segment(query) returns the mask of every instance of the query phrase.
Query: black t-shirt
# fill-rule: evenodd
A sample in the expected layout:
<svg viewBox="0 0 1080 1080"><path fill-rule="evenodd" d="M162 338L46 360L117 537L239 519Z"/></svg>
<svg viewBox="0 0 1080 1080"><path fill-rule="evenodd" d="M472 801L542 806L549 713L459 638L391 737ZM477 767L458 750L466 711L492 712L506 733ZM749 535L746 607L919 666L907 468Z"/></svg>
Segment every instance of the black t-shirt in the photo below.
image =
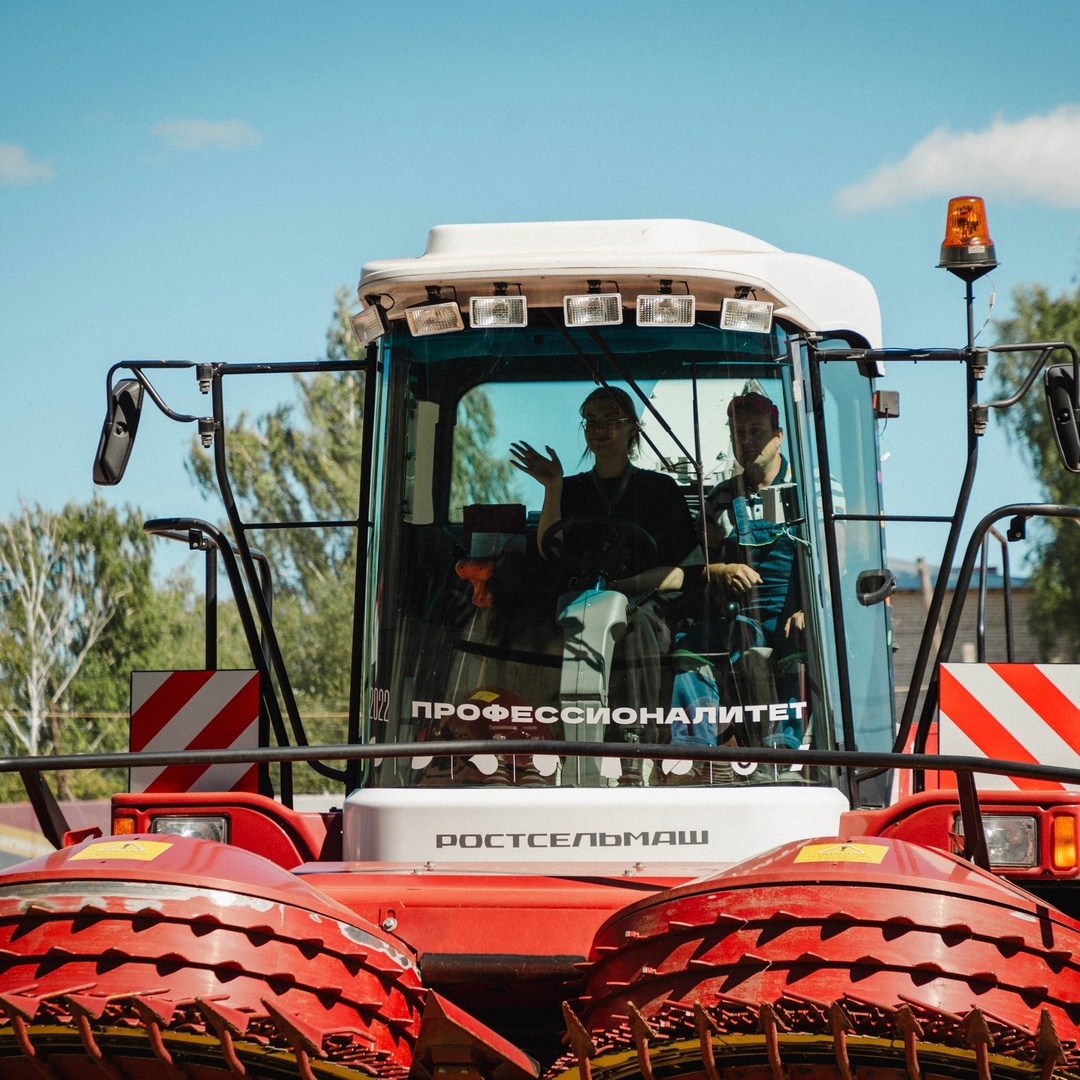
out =
<svg viewBox="0 0 1080 1080"><path fill-rule="evenodd" d="M629 475L610 481L599 480L591 471L564 478L560 510L562 518L580 517L621 519L639 526L651 535L656 544L656 558L646 559L647 547L636 540L632 545L633 561L626 574L637 573L652 565L679 566L698 544L697 532L686 501L674 480L665 474L638 469L631 465ZM598 528L595 535L600 536L604 530Z"/></svg>

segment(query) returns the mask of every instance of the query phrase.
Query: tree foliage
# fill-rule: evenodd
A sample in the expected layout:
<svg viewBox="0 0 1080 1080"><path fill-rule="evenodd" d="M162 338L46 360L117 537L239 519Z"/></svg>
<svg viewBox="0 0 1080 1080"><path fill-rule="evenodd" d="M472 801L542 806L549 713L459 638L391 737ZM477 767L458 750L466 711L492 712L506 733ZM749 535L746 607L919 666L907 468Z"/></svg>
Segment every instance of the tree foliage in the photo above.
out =
<svg viewBox="0 0 1080 1080"><path fill-rule="evenodd" d="M284 404L254 419L242 413L225 434L231 484L246 521L346 520L358 517L363 419L364 373L335 372L295 377L296 404ZM325 709L342 709L347 699L352 642L347 629L351 626L357 537L353 530L329 525L300 530L262 530L257 543L268 555L275 574L275 629L286 650L291 682L298 696ZM508 463L492 459L486 451L496 430L489 400L475 389L463 400L454 437L455 472L450 481L453 505L509 498L514 473ZM348 298L344 289L337 294L334 315L327 333L327 359L361 359L348 322ZM188 468L205 493L216 492L212 461L199 446L193 445Z"/></svg>
<svg viewBox="0 0 1080 1080"><path fill-rule="evenodd" d="M88 721L87 712L126 708L127 673L134 658L146 654L157 638L151 603L150 542L136 514L121 514L96 498L87 505L70 504L60 513L23 503L18 514L0 524L0 753L12 756L122 748L127 739L115 728Z"/></svg>
<svg viewBox="0 0 1080 1080"><path fill-rule="evenodd" d="M1071 520L1055 519L1031 530L1038 550L1032 572L1032 626L1045 656L1075 661L1080 660L1080 527ZM1021 401L1003 414L1011 437L1018 443L1033 469L1048 502L1080 505L1080 476L1066 471L1060 462L1043 397L1037 386ZM1073 345L1080 344L1080 288L1053 298L1042 285L1018 286L1013 295L1014 315L995 324L1000 343L1065 341ZM993 393L1008 397L1018 389L1033 362L1032 354L998 354ZM1064 352L1053 357L1055 363L1066 359Z"/></svg>

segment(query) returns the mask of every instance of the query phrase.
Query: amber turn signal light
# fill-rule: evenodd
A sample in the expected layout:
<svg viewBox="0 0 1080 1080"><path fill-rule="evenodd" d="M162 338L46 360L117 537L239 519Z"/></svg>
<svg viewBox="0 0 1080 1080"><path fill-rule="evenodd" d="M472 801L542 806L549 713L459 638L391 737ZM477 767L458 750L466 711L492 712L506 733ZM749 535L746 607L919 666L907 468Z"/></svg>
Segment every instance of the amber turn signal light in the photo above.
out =
<svg viewBox="0 0 1080 1080"><path fill-rule="evenodd" d="M1076 819L1070 815L1061 815L1053 817L1051 831L1051 864L1053 869L1059 871L1075 869L1077 865L1077 850Z"/></svg>

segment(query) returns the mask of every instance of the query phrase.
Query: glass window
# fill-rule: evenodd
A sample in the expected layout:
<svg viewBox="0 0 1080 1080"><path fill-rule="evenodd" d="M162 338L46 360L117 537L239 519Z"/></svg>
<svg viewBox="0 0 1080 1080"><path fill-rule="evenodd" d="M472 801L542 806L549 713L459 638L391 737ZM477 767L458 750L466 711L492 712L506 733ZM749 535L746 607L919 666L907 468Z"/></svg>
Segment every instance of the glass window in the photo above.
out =
<svg viewBox="0 0 1080 1080"><path fill-rule="evenodd" d="M894 727L890 655L889 607L885 602L865 607L857 600L856 583L860 571L886 567L884 527L879 521L845 521L837 523L840 582L849 672L851 705L857 749L883 752L891 749ZM824 410L833 490L839 493L834 511L839 515L877 515L881 513L879 452L871 403L873 385L852 362L837 362L821 364L822 383L825 394ZM843 741L838 728L837 739Z"/></svg>
<svg viewBox="0 0 1080 1080"><path fill-rule="evenodd" d="M821 634L815 509L806 502L814 482L800 452L800 425L786 335L733 334L708 325L660 331L627 326L569 331L558 325L413 339L396 334L384 349L380 489L371 572L370 738L417 744L414 759L382 762L373 782L392 786L832 783L828 771L764 766L693 766L662 757L663 744L831 746L826 667L808 637ZM658 744L658 763L546 755L543 745L553 739ZM457 738L534 740L537 753L516 758L492 753L461 760L425 756L424 742Z"/></svg>

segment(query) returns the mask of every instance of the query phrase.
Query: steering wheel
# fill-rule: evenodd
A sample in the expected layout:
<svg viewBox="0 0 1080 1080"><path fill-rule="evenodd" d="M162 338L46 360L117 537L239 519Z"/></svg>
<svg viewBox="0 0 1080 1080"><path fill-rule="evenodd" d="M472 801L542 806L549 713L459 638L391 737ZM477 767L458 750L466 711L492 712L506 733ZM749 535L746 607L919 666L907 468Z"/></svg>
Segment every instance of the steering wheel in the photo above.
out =
<svg viewBox="0 0 1080 1080"><path fill-rule="evenodd" d="M656 566L657 549L655 540L647 530L628 520L604 516L577 515L558 520L548 527L538 541L540 554L574 577L595 581L601 578L608 581Z"/></svg>

